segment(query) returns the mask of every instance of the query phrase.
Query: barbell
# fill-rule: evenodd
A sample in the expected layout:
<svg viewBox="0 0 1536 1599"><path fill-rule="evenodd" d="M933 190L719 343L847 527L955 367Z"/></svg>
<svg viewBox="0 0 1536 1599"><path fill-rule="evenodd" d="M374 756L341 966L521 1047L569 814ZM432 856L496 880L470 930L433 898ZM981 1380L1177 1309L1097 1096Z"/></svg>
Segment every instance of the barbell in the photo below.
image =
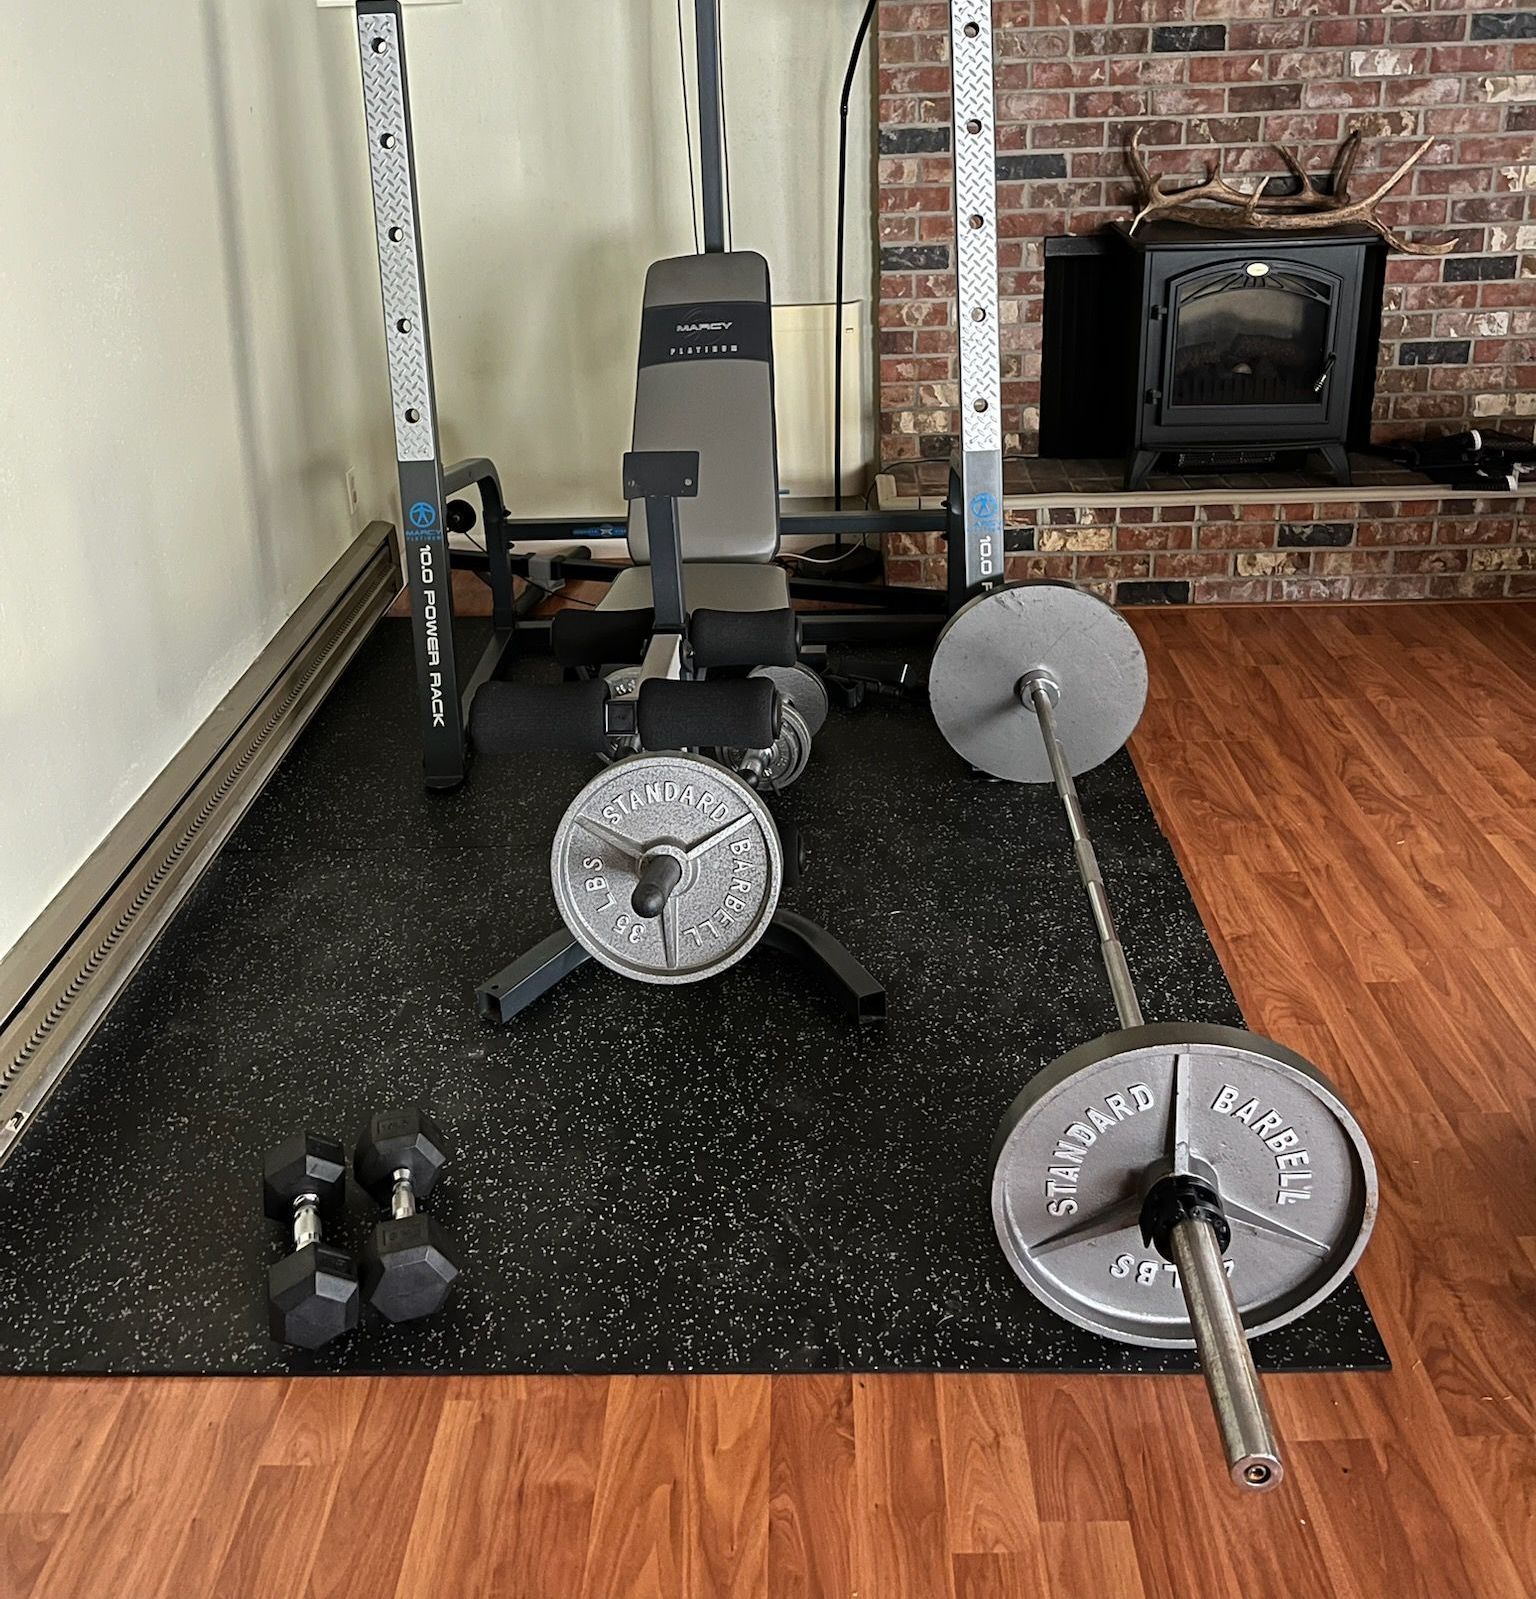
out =
<svg viewBox="0 0 1536 1599"><path fill-rule="evenodd" d="M1074 780L1121 749L1138 723L1148 691L1146 661L1133 629L1109 604L1071 585L1045 581L1000 586L959 608L939 635L930 671L930 700L938 726L955 751L985 774L1012 781L1053 783L1061 799L1120 1029L1074 1049L1036 1074L1004 1114L994 1148L991 1200L997 1237L1013 1271L1030 1292L1066 1319L1112 1339L1142 1346L1194 1347L1199 1355L1233 1482L1250 1491L1278 1486L1284 1467L1248 1339L1297 1319L1325 1299L1352 1269L1368 1241L1378 1205L1375 1166L1366 1138L1338 1092L1316 1067L1286 1047L1243 1030L1197 1023L1146 1024Z"/></svg>

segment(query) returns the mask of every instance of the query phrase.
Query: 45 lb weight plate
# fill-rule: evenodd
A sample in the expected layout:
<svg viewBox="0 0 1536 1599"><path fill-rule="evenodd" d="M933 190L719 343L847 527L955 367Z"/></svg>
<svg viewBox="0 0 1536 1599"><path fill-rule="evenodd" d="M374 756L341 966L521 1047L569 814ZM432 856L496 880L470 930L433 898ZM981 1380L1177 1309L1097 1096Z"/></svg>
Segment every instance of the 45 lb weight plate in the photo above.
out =
<svg viewBox="0 0 1536 1599"><path fill-rule="evenodd" d="M1163 1177L1187 1174L1217 1189L1232 1233L1223 1259L1245 1330L1251 1336L1291 1322L1327 1297L1351 1269L1368 1240L1378 1206L1375 1166L1362 1131L1328 1080L1299 1054L1245 1031L1205 1024L1144 1025L1107 1035L1071 1051L1035 1076L1006 1113L999 1128L991 1193L998 1238L1016 1274L1036 1296L1076 1324L1123 1342L1151 1346L1193 1346L1190 1317L1173 1268L1142 1237L1143 1206L1149 1191Z"/></svg>
<svg viewBox="0 0 1536 1599"><path fill-rule="evenodd" d="M1019 689L1027 674L1042 673L1055 685L1057 733L1073 775L1080 775L1105 761L1129 740L1144 709L1148 685L1146 662L1133 628L1116 610L1095 595L1055 580L1013 583L975 597L957 610L938 636L929 672L929 701L941 733L959 755L983 772L1014 782L1049 783L1053 777L1034 711Z"/></svg>
<svg viewBox="0 0 1536 1599"><path fill-rule="evenodd" d="M598 961L635 980L666 984L698 981L721 972L746 955L766 931L776 908L784 872L778 829L763 802L747 783L711 759L679 753L651 753L622 759L591 780L570 805L556 831L551 852L552 883L560 912L571 932ZM643 871L659 857L670 857L680 870L666 869L670 883L659 915L639 915L632 900Z"/></svg>

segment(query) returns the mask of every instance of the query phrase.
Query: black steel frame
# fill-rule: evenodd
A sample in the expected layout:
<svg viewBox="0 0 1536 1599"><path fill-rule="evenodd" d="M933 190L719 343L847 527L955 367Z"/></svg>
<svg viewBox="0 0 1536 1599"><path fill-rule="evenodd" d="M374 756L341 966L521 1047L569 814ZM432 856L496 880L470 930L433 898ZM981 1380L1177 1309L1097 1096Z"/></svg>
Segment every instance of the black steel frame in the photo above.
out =
<svg viewBox="0 0 1536 1599"><path fill-rule="evenodd" d="M884 1020L887 1012L886 990L839 941L818 924L794 911L778 908L760 940L762 946L790 956L815 969L840 1004L846 1019L862 1026ZM500 1025L506 1024L594 957L564 926L476 987L476 1009L483 1020Z"/></svg>

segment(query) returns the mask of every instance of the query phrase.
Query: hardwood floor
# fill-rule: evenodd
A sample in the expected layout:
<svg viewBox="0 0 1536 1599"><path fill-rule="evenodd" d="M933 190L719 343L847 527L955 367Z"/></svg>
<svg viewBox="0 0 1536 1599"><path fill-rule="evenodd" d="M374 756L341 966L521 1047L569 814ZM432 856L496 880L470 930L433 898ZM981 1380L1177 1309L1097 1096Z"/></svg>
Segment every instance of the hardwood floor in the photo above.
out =
<svg viewBox="0 0 1536 1599"><path fill-rule="evenodd" d="M895 1377L256 1381L17 1380L0 1383L0 1596L67 1599L311 1595L332 1599L852 1596L862 1599L1093 1599L1522 1599L1536 1588L1536 606L1154 610L1132 614L1149 652L1154 692L1134 753L1253 1027L1294 1044L1338 1080L1372 1137L1382 1174L1383 1215L1360 1272L1397 1366L1393 1373L1270 1379L1290 1475L1276 1495L1244 1499L1225 1488L1199 1379Z"/></svg>

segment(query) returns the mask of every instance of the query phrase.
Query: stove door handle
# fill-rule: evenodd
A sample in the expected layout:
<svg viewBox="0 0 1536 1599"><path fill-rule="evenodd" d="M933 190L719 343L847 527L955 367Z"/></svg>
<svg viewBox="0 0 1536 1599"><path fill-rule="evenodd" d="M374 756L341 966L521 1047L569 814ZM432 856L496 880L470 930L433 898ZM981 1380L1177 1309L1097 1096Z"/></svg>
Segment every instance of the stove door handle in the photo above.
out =
<svg viewBox="0 0 1536 1599"><path fill-rule="evenodd" d="M1336 352L1331 352L1328 356L1322 371L1313 386L1313 394L1321 394L1330 376L1337 359Z"/></svg>

